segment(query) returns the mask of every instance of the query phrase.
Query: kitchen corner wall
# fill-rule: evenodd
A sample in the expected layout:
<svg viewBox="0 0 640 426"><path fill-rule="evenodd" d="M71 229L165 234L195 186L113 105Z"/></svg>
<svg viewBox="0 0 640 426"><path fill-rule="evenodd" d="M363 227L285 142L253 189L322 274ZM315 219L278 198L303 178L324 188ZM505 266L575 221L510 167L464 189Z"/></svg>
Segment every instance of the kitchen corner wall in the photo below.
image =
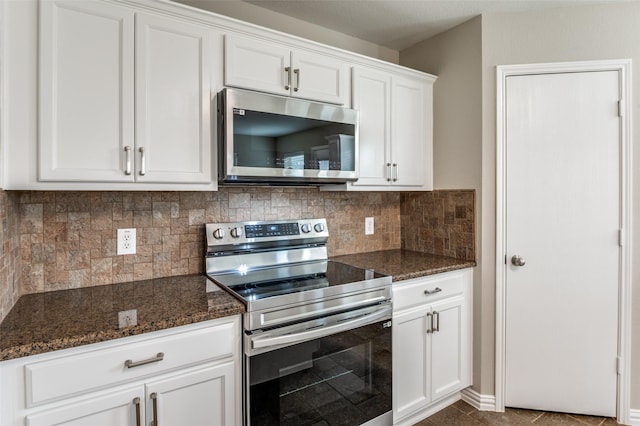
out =
<svg viewBox="0 0 640 426"><path fill-rule="evenodd" d="M0 190L0 321L4 318L9 311L20 296L20 250L18 227L18 206L16 194Z"/></svg>
<svg viewBox="0 0 640 426"><path fill-rule="evenodd" d="M467 260L476 261L475 210L475 190L449 190L424 193L402 193L401 200L402 248L417 251Z"/></svg>

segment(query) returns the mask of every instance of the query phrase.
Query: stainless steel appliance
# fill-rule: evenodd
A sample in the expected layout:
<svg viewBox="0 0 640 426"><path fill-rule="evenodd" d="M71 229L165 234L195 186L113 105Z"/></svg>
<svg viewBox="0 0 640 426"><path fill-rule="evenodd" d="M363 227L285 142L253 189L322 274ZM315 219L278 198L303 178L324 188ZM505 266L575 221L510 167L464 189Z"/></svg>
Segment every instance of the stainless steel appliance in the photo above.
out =
<svg viewBox="0 0 640 426"><path fill-rule="evenodd" d="M219 180L223 183L253 183L286 185L341 183L358 179L358 113L354 110L333 105L247 91L227 88L218 93L218 130L220 153Z"/></svg>
<svg viewBox="0 0 640 426"><path fill-rule="evenodd" d="M247 425L367 424L391 425L392 384L391 315L391 277L367 270L328 260L326 246L329 235L325 219L206 224L207 251L206 270L209 277L244 303L248 309L244 319L244 420Z"/></svg>

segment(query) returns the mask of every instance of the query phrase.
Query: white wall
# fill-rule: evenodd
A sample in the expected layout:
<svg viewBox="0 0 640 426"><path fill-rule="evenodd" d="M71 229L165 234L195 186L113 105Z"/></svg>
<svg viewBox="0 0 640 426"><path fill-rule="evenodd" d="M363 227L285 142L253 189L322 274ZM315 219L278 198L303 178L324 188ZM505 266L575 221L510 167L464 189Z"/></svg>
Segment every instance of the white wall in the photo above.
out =
<svg viewBox="0 0 640 426"><path fill-rule="evenodd" d="M640 129L640 34L637 29L640 18L640 2L592 6L585 6L510 14L484 15L481 20L481 80L482 104L479 111L468 113L475 118L479 113L482 118L481 132L482 148L475 162L463 155L462 163L450 155L460 149L467 149L478 155L477 139L471 138L461 140L461 135L478 131L477 125L463 121L459 111L466 111L465 92L475 93L477 89L464 84L464 71L457 68L475 65L475 61L465 62L462 52L478 48L477 34L470 37L468 26L475 23L464 24L400 53L400 64L415 64L418 68L439 75L435 88L437 99L444 97L458 105L435 102L436 125L435 145L440 147L435 158L436 169L449 167L459 170L465 177L436 172L436 187L454 187L463 183L479 190L478 205L479 216L480 280L475 276L474 290L482 293L481 300L474 300L474 306L481 305L479 313L474 313L474 319L481 322L479 331L476 324L476 339L481 339L480 345L474 345L475 368L481 368L480 376L474 372L474 388L482 394L494 394L494 364L492 359L494 350L495 296L495 121L496 65L631 58L634 63L632 80L633 84L633 183L634 193L632 204L635 213L633 217L633 275L632 382L631 407L640 410L640 148L636 146ZM460 49L460 56L443 52L453 48ZM450 78L461 84L438 85ZM453 127L455 121L468 128L462 131ZM478 161L481 166L481 174L477 173ZM424 57L432 54L436 59Z"/></svg>
<svg viewBox="0 0 640 426"><path fill-rule="evenodd" d="M310 40L393 63L398 63L399 52L395 50L381 46L322 27L318 25L287 16L255 5L238 0L215 1L207 0L172 0L179 3L206 10L240 20L290 34Z"/></svg>

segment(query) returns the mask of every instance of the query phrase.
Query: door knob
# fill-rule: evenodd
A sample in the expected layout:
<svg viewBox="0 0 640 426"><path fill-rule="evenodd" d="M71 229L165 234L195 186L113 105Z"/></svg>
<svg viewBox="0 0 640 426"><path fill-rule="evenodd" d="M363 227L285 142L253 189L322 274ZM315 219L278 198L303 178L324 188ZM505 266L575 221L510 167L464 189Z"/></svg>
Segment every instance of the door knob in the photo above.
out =
<svg viewBox="0 0 640 426"><path fill-rule="evenodd" d="M512 265L517 266L524 266L526 262L525 262L524 258L518 255L514 255L511 259L511 261Z"/></svg>

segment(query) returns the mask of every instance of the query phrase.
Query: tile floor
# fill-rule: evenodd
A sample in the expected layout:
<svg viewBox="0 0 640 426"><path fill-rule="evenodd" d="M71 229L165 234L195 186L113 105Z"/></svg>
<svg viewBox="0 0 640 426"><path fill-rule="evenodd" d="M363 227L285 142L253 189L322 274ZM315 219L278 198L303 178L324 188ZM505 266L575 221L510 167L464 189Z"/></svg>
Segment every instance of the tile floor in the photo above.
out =
<svg viewBox="0 0 640 426"><path fill-rule="evenodd" d="M479 411L462 401L458 402L440 411L428 418L416 424L415 426L484 426L488 425L503 426L537 425L546 426L611 426L618 425L615 419L589 416L578 415L509 408L503 413Z"/></svg>

